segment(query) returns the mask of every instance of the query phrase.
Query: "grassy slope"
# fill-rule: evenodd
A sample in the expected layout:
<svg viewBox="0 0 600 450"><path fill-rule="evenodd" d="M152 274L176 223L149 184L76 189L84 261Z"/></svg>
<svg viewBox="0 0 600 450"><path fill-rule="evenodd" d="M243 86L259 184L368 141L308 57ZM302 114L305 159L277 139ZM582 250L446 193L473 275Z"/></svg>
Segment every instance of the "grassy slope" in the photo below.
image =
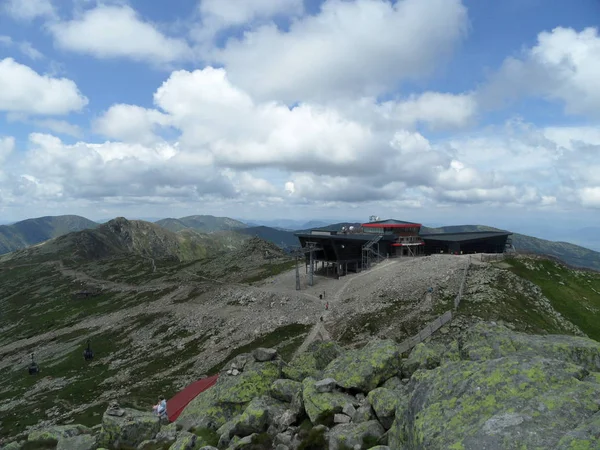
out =
<svg viewBox="0 0 600 450"><path fill-rule="evenodd" d="M181 263L173 260L155 260L156 273L147 258L135 255L123 255L106 260L75 261L68 259L63 261L67 270L74 270L95 279L139 286L139 290L106 290L99 295L83 299L72 296L78 290L87 288L89 283L76 283L61 274L56 264L46 258L0 262L0 362L8 362L6 368L0 363L0 405L8 405L11 400L27 398L27 402L1 412L0 437L18 433L42 419L47 419L52 409L57 414L88 425L97 424L108 400L104 394L109 388L122 391L116 395L124 405L147 409L160 393L169 397L179 391L183 385L199 376L193 365L208 343L207 329L181 324L169 312L124 316L110 331L101 328L77 329L82 320L98 318L100 324L107 314L118 313L124 309L143 305L175 292L182 285L190 285L190 272L216 278L235 262L249 269L227 274L234 282L250 276L259 279L279 270L287 264L280 251L272 261L264 260L264 249L277 253L277 249L265 243L250 239L241 254L235 252L218 256L211 254L205 259ZM257 337L251 342L239 342L246 351L263 345L276 346L283 355L289 355L299 346L309 327L291 324ZM214 288L213 283L192 278L196 288L191 295L174 297L174 303L196 302L199 295ZM5 350L10 343L37 336L41 332L56 332L54 336L40 342L20 345L17 350ZM30 377L26 370L29 352L34 352L42 370L39 377ZM90 364L83 361L82 352L89 336L97 358ZM152 336L154 340L150 347L138 347L137 334ZM134 375L130 381L110 381L130 368ZM48 389L48 380L59 382L64 378L66 384ZM175 341L186 338L184 346L174 346ZM76 409L81 404L88 405L80 410Z"/></svg>
<svg viewBox="0 0 600 450"><path fill-rule="evenodd" d="M0 254L6 253L40 243L53 238L67 234L71 232L96 228L98 224L83 217L71 215L65 215L63 216L50 216L24 220L8 226L0 226Z"/></svg>
<svg viewBox="0 0 600 450"><path fill-rule="evenodd" d="M205 233L209 233L217 231L233 230L245 228L246 224L227 217L217 217L209 215L196 215L177 219L169 218L160 220L154 223L173 232L178 232L185 229L191 229Z"/></svg>
<svg viewBox="0 0 600 450"><path fill-rule="evenodd" d="M550 301L554 309L577 326L590 337L600 341L600 273L571 269L557 262L546 259L518 259L512 258L507 261L511 266L510 270L517 275L534 283L541 288L542 292Z"/></svg>

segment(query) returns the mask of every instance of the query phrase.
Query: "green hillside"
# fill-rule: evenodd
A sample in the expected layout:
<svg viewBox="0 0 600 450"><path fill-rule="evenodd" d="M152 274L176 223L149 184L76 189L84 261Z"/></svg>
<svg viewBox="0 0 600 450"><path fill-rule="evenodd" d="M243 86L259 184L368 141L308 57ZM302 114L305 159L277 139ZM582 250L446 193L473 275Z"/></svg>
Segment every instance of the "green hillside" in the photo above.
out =
<svg viewBox="0 0 600 450"><path fill-rule="evenodd" d="M80 216L72 215L64 215L62 216L49 216L24 220L13 224L0 226L0 254L4 254L49 240L72 232L96 228L99 224Z"/></svg>
<svg viewBox="0 0 600 450"><path fill-rule="evenodd" d="M207 233L218 231L235 230L245 228L248 226L247 225L239 221L226 217L217 217L210 215L195 215L177 219L173 218L168 218L157 221L156 224L164 228L174 232L178 232L187 229L191 229L202 232Z"/></svg>

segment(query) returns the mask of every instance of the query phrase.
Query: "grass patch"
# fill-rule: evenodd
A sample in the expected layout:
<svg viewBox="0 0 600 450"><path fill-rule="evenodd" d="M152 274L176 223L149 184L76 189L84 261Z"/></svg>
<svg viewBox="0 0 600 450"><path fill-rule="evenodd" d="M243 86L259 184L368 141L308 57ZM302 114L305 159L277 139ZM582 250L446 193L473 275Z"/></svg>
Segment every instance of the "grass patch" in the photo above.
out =
<svg viewBox="0 0 600 450"><path fill-rule="evenodd" d="M259 347L272 348L277 348L279 352L283 342L283 347L289 344L289 340L296 340L307 334L311 327L310 325L296 324L290 324L279 328L243 346L237 348L228 354L228 356L221 362L209 369L206 373L210 376L219 372L225 365L229 361L235 357L243 353L248 353ZM294 351L289 346L285 352ZM298 346L302 343L299 341Z"/></svg>
<svg viewBox="0 0 600 450"><path fill-rule="evenodd" d="M544 296L548 298L554 309L578 327L585 333L593 339L600 340L600 273L571 269L557 262L543 259L531 259L511 258L506 261L511 265L510 271L523 278L536 284L541 289ZM526 320L536 321L535 317L526 316ZM543 319L538 317L538 321Z"/></svg>

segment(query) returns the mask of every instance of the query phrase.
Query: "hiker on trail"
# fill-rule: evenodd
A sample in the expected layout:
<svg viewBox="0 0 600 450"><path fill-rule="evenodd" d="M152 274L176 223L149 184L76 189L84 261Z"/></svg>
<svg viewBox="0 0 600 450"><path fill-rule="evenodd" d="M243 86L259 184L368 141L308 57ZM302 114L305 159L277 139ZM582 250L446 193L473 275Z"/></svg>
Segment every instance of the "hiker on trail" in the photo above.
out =
<svg viewBox="0 0 600 450"><path fill-rule="evenodd" d="M328 310L329 305L327 301L326 306L326 308L324 309Z"/></svg>
<svg viewBox="0 0 600 450"><path fill-rule="evenodd" d="M160 396L158 404L153 406L153 412L162 419L167 419L167 403L164 396Z"/></svg>

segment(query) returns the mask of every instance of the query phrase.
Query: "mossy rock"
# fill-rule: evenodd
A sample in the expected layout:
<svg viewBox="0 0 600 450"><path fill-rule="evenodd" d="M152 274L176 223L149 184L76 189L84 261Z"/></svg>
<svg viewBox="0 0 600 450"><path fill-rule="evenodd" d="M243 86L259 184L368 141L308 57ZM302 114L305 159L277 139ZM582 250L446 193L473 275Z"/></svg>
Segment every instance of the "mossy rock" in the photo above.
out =
<svg viewBox="0 0 600 450"><path fill-rule="evenodd" d="M113 416L105 412L103 416L102 429L98 439L99 445L107 447L124 446L136 447L144 441L153 439L160 430L160 421L157 416L149 412L145 412L124 408L125 415L121 416Z"/></svg>
<svg viewBox="0 0 600 450"><path fill-rule="evenodd" d="M237 415L241 414L249 402L253 399L268 393L274 381L280 378L282 365L280 360L260 363L256 362L245 364L243 372L236 376L221 375L214 386L199 395L189 403L178 418L177 423L191 422L198 427L210 428L216 430Z"/></svg>
<svg viewBox="0 0 600 450"><path fill-rule="evenodd" d="M433 369L441 364L446 349L443 345L430 343L427 344L419 343L411 351L408 358L402 362L402 375L408 378L417 370L422 369Z"/></svg>
<svg viewBox="0 0 600 450"><path fill-rule="evenodd" d="M330 341L315 341L308 346L306 352L296 355L283 369L283 376L294 381L302 382L306 377L321 378L322 372L328 364L338 357L343 354L343 349L337 343Z"/></svg>
<svg viewBox="0 0 600 450"><path fill-rule="evenodd" d="M331 416L336 413L340 413L345 405L349 403L356 405L357 403L356 398L345 393L337 392L319 393L315 386L316 380L313 378L306 378L303 382L303 391L302 396L305 410L310 420L313 424L322 423L324 416Z"/></svg>
<svg viewBox="0 0 600 450"><path fill-rule="evenodd" d="M344 388L368 392L374 389L386 380L399 373L401 364L399 348L393 340L376 340L369 342L366 346L359 350L348 351L330 363L324 371L323 377L336 379L338 385Z"/></svg>
<svg viewBox="0 0 600 450"><path fill-rule="evenodd" d="M385 431L381 424L378 421L374 420L357 424L345 424L337 425L329 431L329 450L337 450L354 449L355 446L360 445L362 449L369 449L378 443L379 439L384 435Z"/></svg>
<svg viewBox="0 0 600 450"><path fill-rule="evenodd" d="M97 447L97 440L95 436L89 435L79 435L60 439L56 448L56 450L95 450Z"/></svg>
<svg viewBox="0 0 600 450"><path fill-rule="evenodd" d="M296 395L302 392L302 383L293 380L285 379L279 379L274 382L271 387L270 392L271 396L276 399L286 402L291 403Z"/></svg>
<svg viewBox="0 0 600 450"><path fill-rule="evenodd" d="M514 353L506 357L476 361L464 361L447 363L433 370L418 370L412 377L409 397L398 405L395 420L389 434L389 444L391 448L459 449L465 450L486 448L490 450L532 448L556 448L565 436L593 418L597 414L600 388L597 378L588 376L588 371L583 367L564 361L526 354Z"/></svg>

